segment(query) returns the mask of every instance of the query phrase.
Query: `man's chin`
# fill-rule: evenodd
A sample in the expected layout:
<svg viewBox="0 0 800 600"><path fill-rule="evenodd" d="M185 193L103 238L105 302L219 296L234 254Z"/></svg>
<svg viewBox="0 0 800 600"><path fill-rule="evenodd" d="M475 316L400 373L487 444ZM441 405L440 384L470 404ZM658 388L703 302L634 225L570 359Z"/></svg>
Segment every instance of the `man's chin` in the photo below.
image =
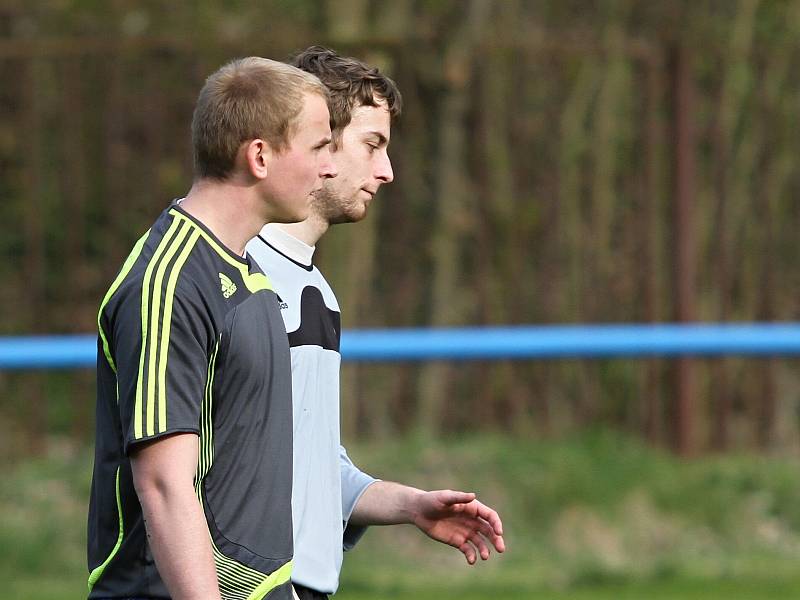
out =
<svg viewBox="0 0 800 600"><path fill-rule="evenodd" d="M351 210L353 222L357 222L362 220L366 218L368 214L372 198L364 202L359 204Z"/></svg>
<svg viewBox="0 0 800 600"><path fill-rule="evenodd" d="M367 215L367 207L364 206L359 209L352 209L334 216L330 221L331 224L356 223L365 219Z"/></svg>
<svg viewBox="0 0 800 600"><path fill-rule="evenodd" d="M304 221L308 218L310 212L308 208L307 209L288 212L274 216L272 222L285 224L296 223Z"/></svg>

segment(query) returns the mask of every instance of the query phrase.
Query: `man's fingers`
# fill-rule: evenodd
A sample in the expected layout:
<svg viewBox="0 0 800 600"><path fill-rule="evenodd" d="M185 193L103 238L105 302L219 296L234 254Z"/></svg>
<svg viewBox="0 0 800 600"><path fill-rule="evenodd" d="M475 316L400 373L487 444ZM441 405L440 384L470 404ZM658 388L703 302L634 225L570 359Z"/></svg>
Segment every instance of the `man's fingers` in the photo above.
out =
<svg viewBox="0 0 800 600"><path fill-rule="evenodd" d="M492 544L497 551L501 553L505 551L505 544L503 536L497 533L493 527L487 522L480 518L480 531Z"/></svg>
<svg viewBox="0 0 800 600"><path fill-rule="evenodd" d="M492 526L485 520L478 517L473 520L476 525L477 529L479 529L482 534L488 538L494 537L496 534Z"/></svg>
<svg viewBox="0 0 800 600"><path fill-rule="evenodd" d="M474 548L467 540L460 545L459 550L465 555L468 564L473 565L476 561L476 553Z"/></svg>
<svg viewBox="0 0 800 600"><path fill-rule="evenodd" d="M453 506L451 505L467 504L473 501L476 497L475 493L450 490L442 490L438 492L439 499L443 504Z"/></svg>
<svg viewBox="0 0 800 600"><path fill-rule="evenodd" d="M489 523L497 535L503 535L503 529L502 522L497 512L479 501L476 500L477 510L477 515Z"/></svg>
<svg viewBox="0 0 800 600"><path fill-rule="evenodd" d="M450 544L464 552L465 544L477 552L472 555L475 559L471 564L477 561L478 554L482 560L489 560L491 553L491 548L490 544L494 546L498 552L503 552L505 548L504 542L501 536L496 536L491 528L488 524L473 519L469 521L464 520L458 526L458 531L450 541ZM470 555L465 554L469 562Z"/></svg>
<svg viewBox="0 0 800 600"><path fill-rule="evenodd" d="M474 493L458 492L447 490L447 496L443 496L442 501L453 506L455 512L462 512L482 519L489 523L496 535L503 535L503 526L500 517L496 511L479 501ZM445 502L444 498L450 500Z"/></svg>
<svg viewBox="0 0 800 600"><path fill-rule="evenodd" d="M484 538L490 541L490 542L498 552L504 552L505 548L503 537L496 533L489 523L482 519L477 519L477 527Z"/></svg>
<svg viewBox="0 0 800 600"><path fill-rule="evenodd" d="M487 560L490 555L490 551L483 536L477 531L473 531L470 535L470 540L474 546L478 549L479 554L482 560Z"/></svg>

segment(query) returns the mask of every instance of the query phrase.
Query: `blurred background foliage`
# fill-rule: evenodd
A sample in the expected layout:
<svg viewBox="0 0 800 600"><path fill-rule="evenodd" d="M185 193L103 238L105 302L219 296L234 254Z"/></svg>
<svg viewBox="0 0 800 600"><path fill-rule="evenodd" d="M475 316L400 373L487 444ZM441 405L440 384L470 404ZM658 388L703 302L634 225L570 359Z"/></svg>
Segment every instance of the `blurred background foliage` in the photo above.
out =
<svg viewBox="0 0 800 600"><path fill-rule="evenodd" d="M189 123L197 92L208 74L233 57L255 54L283 60L310 44L321 43L379 66L399 83L406 105L389 147L396 174L361 225L333 228L318 248L319 265L340 297L344 328L475 324L797 320L800 303L796 232L800 229L800 2L795 0L19 0L0 1L0 334L94 332L98 303L132 244L171 199L182 196L192 183ZM512 517L521 551L488 579L512 596L535 562L535 585L575 590L598 580L612 586L619 576L667 581L673 572L720 579L769 572L790 573L799 551L800 377L795 359L583 360L345 366L343 385L343 434L366 467L423 485L477 486ZM0 373L0 459L26 458L2 486L1 512L21 519L0 528L0 545L13 547L13 539L28 539L5 564L40 574L76 564L93 432L93 372ZM394 540L382 531L367 537L373 551L348 559L357 580L389 597L394 583L382 580L369 555L380 555ZM448 553L403 537L394 565L404 553ZM659 446L696 458L687 465L658 451ZM472 440L424 451L434 438ZM464 576L462 591L480 589L478 575ZM43 511L58 518L43 529L34 518ZM800 597L798 590L753 597ZM430 576L449 574L452 562Z"/></svg>
<svg viewBox="0 0 800 600"><path fill-rule="evenodd" d="M206 75L234 56L257 54L282 59L315 42L377 64L398 81L407 102L390 147L397 177L358 227L335 228L319 247L319 262L340 297L345 327L538 323L795 320L800 282L794 251L800 216L795 198L800 180L797 127L800 3L750 0L689 2L461 0L190 2L53 0L0 4L0 249L3 253L0 328L3 333L92 332L99 300L133 242L170 200L183 195L191 184L189 128L194 99ZM527 435L559 435L592 424L609 424L686 453L733 447L796 448L799 382L793 361L727 359L698 361L579 361L369 366L350 365L345 370L343 427L347 437L376 437L413 431L429 434L484 429ZM0 373L5 454L17 448L41 453L41 425L85 440L91 436L92 375Z"/></svg>

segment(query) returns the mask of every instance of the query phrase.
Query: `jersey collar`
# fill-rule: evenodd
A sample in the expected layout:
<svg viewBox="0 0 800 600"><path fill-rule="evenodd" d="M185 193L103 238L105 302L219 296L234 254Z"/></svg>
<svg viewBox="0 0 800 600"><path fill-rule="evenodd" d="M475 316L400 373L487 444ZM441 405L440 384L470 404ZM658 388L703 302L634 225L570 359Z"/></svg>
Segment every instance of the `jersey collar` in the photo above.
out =
<svg viewBox="0 0 800 600"><path fill-rule="evenodd" d="M310 246L288 233L277 224L271 223L264 226L259 235L267 242L277 250L292 260L308 268L312 267L312 262L315 246Z"/></svg>

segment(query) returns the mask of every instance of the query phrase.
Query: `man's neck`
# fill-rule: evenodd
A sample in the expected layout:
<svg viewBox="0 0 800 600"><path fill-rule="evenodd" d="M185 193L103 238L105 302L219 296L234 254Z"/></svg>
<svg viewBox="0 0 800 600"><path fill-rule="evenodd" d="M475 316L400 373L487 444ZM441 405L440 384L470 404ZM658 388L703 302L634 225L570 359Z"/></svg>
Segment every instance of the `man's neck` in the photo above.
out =
<svg viewBox="0 0 800 600"><path fill-rule="evenodd" d="M317 214L312 211L307 219L298 223L282 224L279 227L294 237L300 240L309 246L316 246L317 243L330 227L328 222Z"/></svg>
<svg viewBox="0 0 800 600"><path fill-rule="evenodd" d="M233 184L205 180L195 181L189 192L180 204L181 208L202 223L227 247L237 255L244 255L246 243L259 232L264 224L255 211L253 201L246 189Z"/></svg>

